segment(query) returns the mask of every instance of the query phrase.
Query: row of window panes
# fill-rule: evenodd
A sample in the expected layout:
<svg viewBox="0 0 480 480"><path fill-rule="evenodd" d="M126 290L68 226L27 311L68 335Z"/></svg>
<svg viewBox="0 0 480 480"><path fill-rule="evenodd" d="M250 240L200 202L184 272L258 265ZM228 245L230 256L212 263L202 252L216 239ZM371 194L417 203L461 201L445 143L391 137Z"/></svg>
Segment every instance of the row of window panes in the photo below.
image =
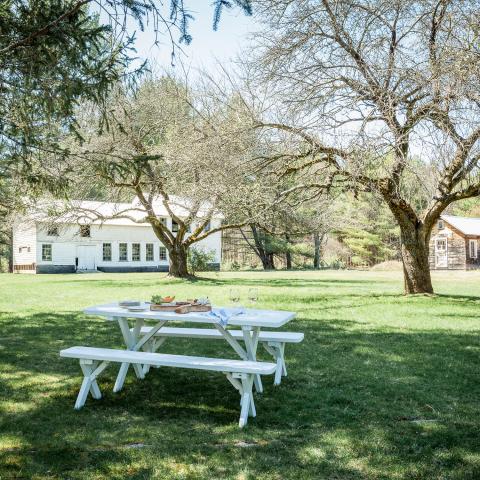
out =
<svg viewBox="0 0 480 480"><path fill-rule="evenodd" d="M112 243L103 243L102 251L103 261L112 261ZM52 261L52 244L42 244L42 261ZM119 261L128 261L128 243L119 243ZM132 261L141 261L141 248L140 243L132 243ZM154 243L146 243L146 261L154 261ZM159 248L159 260L167 260L167 252L165 247L161 246Z"/></svg>
<svg viewBox="0 0 480 480"><path fill-rule="evenodd" d="M128 243L119 243L119 261L128 261ZM112 247L111 243L103 243L103 261L112 261ZM141 247L140 243L132 243L132 261L141 261ZM154 261L154 243L147 243L146 246L145 257L145 261ZM165 247L161 246L159 248L159 261L167 260L167 251Z"/></svg>
<svg viewBox="0 0 480 480"><path fill-rule="evenodd" d="M42 244L42 261L52 261L52 245L50 244Z"/></svg>

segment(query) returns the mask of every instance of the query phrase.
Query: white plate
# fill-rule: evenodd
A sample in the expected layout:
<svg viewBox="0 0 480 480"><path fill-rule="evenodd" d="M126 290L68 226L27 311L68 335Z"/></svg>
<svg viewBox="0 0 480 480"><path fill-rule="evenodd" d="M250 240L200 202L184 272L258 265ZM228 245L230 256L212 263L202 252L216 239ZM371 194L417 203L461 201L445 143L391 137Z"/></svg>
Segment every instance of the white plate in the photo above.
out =
<svg viewBox="0 0 480 480"><path fill-rule="evenodd" d="M132 307L128 307L128 311L134 312L138 312L145 311L147 308L144 306L134 306Z"/></svg>

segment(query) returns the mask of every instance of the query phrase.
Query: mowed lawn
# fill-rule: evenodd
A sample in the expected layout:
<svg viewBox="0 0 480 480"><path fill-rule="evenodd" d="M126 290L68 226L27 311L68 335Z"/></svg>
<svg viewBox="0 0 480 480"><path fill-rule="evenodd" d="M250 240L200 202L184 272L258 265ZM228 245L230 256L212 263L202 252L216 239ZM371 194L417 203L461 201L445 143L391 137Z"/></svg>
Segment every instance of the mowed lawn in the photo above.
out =
<svg viewBox="0 0 480 480"><path fill-rule="evenodd" d="M434 274L437 297L403 297L400 273L325 271L321 272L213 273L195 282L174 281L161 274L116 274L23 276L0 275L0 478L51 479L290 479L479 479L480 471L480 272ZM90 399L80 412L72 409L81 380L78 361L58 358L60 349L75 345L123 347L117 324L82 315L82 308L97 303L129 298L149 298L153 293L174 294L178 298L208 295L216 305L228 303L229 288L239 287L246 305L248 288L259 287L259 308L295 310L299 317L285 328L306 333L303 344L286 346L288 376L278 388L265 376L265 393L256 396L257 415L244 430L238 430L239 396L222 374L165 368L153 369L144 381L137 381L130 371L123 392L111 393L118 367L110 366L98 382L105 397L98 401ZM167 341L163 351L235 358L234 352L223 342L172 340ZM262 350L261 358L270 359Z"/></svg>

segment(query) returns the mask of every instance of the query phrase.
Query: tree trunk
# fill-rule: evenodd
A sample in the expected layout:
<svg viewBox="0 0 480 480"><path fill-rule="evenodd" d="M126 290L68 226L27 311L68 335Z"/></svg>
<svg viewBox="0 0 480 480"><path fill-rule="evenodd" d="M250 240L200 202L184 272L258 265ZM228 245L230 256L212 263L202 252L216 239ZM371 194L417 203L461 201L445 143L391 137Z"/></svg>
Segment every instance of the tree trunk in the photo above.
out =
<svg viewBox="0 0 480 480"><path fill-rule="evenodd" d="M169 275L174 277L181 278L188 278L192 276L188 273L187 255L187 249L184 245L180 244L174 244L169 250Z"/></svg>
<svg viewBox="0 0 480 480"><path fill-rule="evenodd" d="M322 257L322 245L324 237L324 234L320 235L318 232L315 232L313 236L314 242L314 254L313 265L314 269L320 269L320 264Z"/></svg>
<svg viewBox="0 0 480 480"><path fill-rule="evenodd" d="M9 273L13 273L14 271L14 261L13 254L14 256L13 247L13 227L9 232L9 238L8 259L8 269Z"/></svg>
<svg viewBox="0 0 480 480"><path fill-rule="evenodd" d="M275 270L274 257L273 253L269 253L266 247L266 240L265 236L263 232L259 232L254 224L250 225L254 240L255 246L254 250L260 259L264 270Z"/></svg>
<svg viewBox="0 0 480 480"><path fill-rule="evenodd" d="M433 294L433 289L431 279L429 264L429 244L430 232L426 232L423 224L419 222L415 223L402 221L404 222L399 222L401 234L401 250L403 266L405 294L418 294L422 293Z"/></svg>
<svg viewBox="0 0 480 480"><path fill-rule="evenodd" d="M275 270L274 254L270 253L264 253L261 257L262 265L265 271L266 270Z"/></svg>
<svg viewBox="0 0 480 480"><path fill-rule="evenodd" d="M288 270L292 269L292 255L289 249L290 242L290 238L288 234L286 234L285 237L285 239L288 245L287 246L287 250L285 253L286 269Z"/></svg>

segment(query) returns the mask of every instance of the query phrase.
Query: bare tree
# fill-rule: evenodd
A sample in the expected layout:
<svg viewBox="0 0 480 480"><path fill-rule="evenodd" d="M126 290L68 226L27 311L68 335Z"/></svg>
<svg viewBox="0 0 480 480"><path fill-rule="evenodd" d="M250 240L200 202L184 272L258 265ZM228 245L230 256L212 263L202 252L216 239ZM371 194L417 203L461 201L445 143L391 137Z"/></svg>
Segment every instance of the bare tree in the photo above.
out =
<svg viewBox="0 0 480 480"><path fill-rule="evenodd" d="M253 145L252 132L247 128L242 135L241 120L235 111L211 104L206 97L189 90L187 84L169 77L147 80L133 96L120 92L110 101L114 120L107 131L100 135L92 127L92 114L86 114L82 122L84 142L80 145L72 141L69 161L60 174L76 180L70 196L77 198L92 198L92 190L104 200L135 199L133 206L115 212L113 216L128 218L135 222L150 223L155 234L169 252L170 274L177 277L188 277L187 253L190 246L217 232L230 228L238 228L251 221L252 213L261 202L267 187L259 183L260 179L251 175L245 159ZM107 220L100 210L82 211L76 201L62 204L72 213L91 220ZM170 228L159 215L159 206L171 217L174 227ZM220 211L224 221L217 221Z"/></svg>
<svg viewBox="0 0 480 480"><path fill-rule="evenodd" d="M270 108L255 112L258 129L275 131L289 140L281 159L289 172L309 172L309 179L297 187L322 191L334 185L355 190L378 192L392 212L400 228L406 293L433 293L428 260L429 240L432 228L444 209L453 202L480 194L478 162L480 158L480 92L480 56L479 27L480 5L478 0L306 0L301 2L290 0L257 0L257 14L266 27L257 37L257 55L248 66L249 86L255 81L270 95ZM419 184L429 201L420 205L410 197L419 157L427 168L431 177Z"/></svg>

